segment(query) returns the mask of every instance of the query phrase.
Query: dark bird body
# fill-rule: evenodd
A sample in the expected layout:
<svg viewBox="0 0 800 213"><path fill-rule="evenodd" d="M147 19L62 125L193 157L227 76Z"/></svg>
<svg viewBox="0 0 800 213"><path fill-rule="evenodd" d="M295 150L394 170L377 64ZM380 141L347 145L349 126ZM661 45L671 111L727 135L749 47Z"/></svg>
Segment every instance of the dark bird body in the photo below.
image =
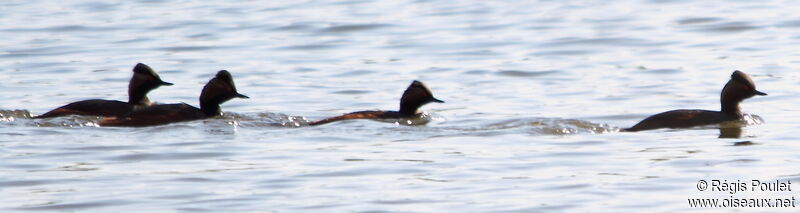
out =
<svg viewBox="0 0 800 213"><path fill-rule="evenodd" d="M724 87L721 93L721 111L699 110L689 110L683 109L664 112L646 118L630 128L624 129L622 131L638 131L662 128L686 128L698 126L718 124L727 121L742 120L744 116L739 107L740 102L756 95L762 96L767 94L757 90L751 78L746 74L740 71L734 71L730 79Z"/></svg>
<svg viewBox="0 0 800 213"><path fill-rule="evenodd" d="M147 65L140 63L133 68L134 73L129 83L129 87L128 92L129 98L128 102L113 100L93 99L74 102L57 108L38 116L32 118L46 118L70 115L102 116L106 117L121 116L129 113L136 109L146 107L152 104L146 95L151 91L161 86L168 86L174 84L162 81L158 75Z"/></svg>
<svg viewBox="0 0 800 213"><path fill-rule="evenodd" d="M184 103L170 104L160 104L136 110L124 116L106 118L100 121L100 126L127 126L132 127L160 125L179 122L204 119L221 115L220 103L221 104L233 98L250 98L246 96L238 93L234 84L232 77L228 71L222 70L204 86L200 96L200 108L195 107Z"/></svg>
<svg viewBox="0 0 800 213"><path fill-rule="evenodd" d="M404 92L401 98L399 111L361 111L353 112L342 115L311 122L307 123L310 125L319 125L337 121L357 119L398 119L411 118L419 115L418 109L425 104L432 102L444 103L444 101L434 98L430 90L422 83L414 80Z"/></svg>

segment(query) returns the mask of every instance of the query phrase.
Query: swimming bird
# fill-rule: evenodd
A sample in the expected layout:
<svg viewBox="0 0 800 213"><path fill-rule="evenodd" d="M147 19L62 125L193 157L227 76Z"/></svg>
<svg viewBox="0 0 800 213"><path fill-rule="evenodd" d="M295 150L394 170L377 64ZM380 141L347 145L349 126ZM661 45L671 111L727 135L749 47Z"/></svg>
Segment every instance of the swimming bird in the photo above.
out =
<svg viewBox="0 0 800 213"><path fill-rule="evenodd" d="M129 98L127 102L112 100L93 99L74 102L57 108L38 116L32 118L46 118L71 115L106 116L119 116L127 114L135 109L149 106L153 103L146 96L150 91L163 86L169 86L174 84L162 80L154 70L145 64L139 63L133 68L133 75L129 83L128 90L128 94Z"/></svg>
<svg viewBox="0 0 800 213"><path fill-rule="evenodd" d="M723 122L743 119L745 114L741 112L739 105L740 102L756 95L762 96L766 96L766 93L756 90L755 84L749 76L743 72L737 70L732 73L731 78L724 87L721 93L721 111L699 110L694 109L690 110L685 109L669 111L650 116L641 121L632 127L621 130L624 131L636 131L649 130L661 128L684 128L707 125L718 124Z"/></svg>
<svg viewBox="0 0 800 213"><path fill-rule="evenodd" d="M203 119L223 115L219 105L234 98L249 98L248 96L238 93L230 73L225 70L221 70L203 87L199 100L200 104L200 108L195 107L185 103L169 104L160 104L133 111L125 116L105 118L99 122L99 126L127 126L131 127L160 125L178 122Z"/></svg>
<svg viewBox="0 0 800 213"><path fill-rule="evenodd" d="M361 119L396 119L411 118L419 115L418 109L424 105L431 102L444 103L444 101L438 99L433 96L431 91L421 82L414 80L404 92L401 98L399 111L363 111L353 112L342 115L311 122L307 123L310 125L319 125L342 120Z"/></svg>

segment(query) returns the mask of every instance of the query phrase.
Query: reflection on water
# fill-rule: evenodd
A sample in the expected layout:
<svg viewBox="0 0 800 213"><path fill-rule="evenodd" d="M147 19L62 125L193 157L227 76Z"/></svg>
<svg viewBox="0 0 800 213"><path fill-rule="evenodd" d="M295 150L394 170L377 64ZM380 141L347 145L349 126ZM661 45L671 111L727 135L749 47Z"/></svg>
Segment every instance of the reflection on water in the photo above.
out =
<svg viewBox="0 0 800 213"><path fill-rule="evenodd" d="M720 131L719 138L740 138L742 134L742 128L734 127L732 128L720 128L719 131Z"/></svg>
<svg viewBox="0 0 800 213"><path fill-rule="evenodd" d="M0 39L0 145L0 210L7 211L110 211L131 207L144 212L248 212L260 210L322 212L592 212L693 211L684 202L692 196L730 196L695 190L698 179L796 179L797 112L800 75L796 57L797 6L779 1L576 1L227 1L179 2L171 0L110 2L86 1L32 1L0 1ZM98 128L98 117L74 116L35 120L30 117L70 102L94 98L125 100L130 67L139 62L151 65L163 78L176 79L173 86L151 92L148 97L159 102L195 104L203 85L221 68L232 71L239 91L251 96L250 101L223 103L224 117L143 128ZM690 129L667 129L621 134L618 127L629 127L649 113L684 108L716 109L720 87L734 69L746 71L769 96L746 100L741 109L752 114L745 121ZM412 79L423 81L448 103L425 106L426 116L419 120L354 120L313 127L307 121L346 113L353 109L396 109L402 91ZM756 196L781 196L765 192Z"/></svg>
<svg viewBox="0 0 800 213"><path fill-rule="evenodd" d="M505 132L502 134L521 133L540 135L565 135L585 133L606 133L619 131L619 128L613 127L606 124L598 124L586 121L574 119L546 118L521 118L497 121L481 120L479 125L469 121L454 123L450 125L445 124L432 127L434 131L440 129L458 135L480 135L495 132ZM304 116L294 116L277 113L262 112L253 115L242 113L234 113L228 112L219 117L208 120L217 120L228 125L250 128L269 127L285 127L292 128L308 126L308 122ZM102 117L77 115L40 119L31 119L30 113L26 110L0 110L0 117L5 125L20 125L34 127L99 127L97 123ZM343 121L344 125L351 123L357 123L368 126L370 122L379 122L374 125L388 125L423 126L434 120L441 120L446 119L439 115L423 112L417 117L406 119L371 119ZM187 122L190 123L203 123L209 121L203 121Z"/></svg>

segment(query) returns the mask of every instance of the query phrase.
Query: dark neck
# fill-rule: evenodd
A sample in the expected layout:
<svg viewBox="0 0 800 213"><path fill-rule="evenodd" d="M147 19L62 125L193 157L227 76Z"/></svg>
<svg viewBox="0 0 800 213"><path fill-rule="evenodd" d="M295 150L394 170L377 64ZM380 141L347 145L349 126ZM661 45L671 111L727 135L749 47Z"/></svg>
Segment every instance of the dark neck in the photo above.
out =
<svg viewBox="0 0 800 213"><path fill-rule="evenodd" d="M739 103L750 96L742 95L745 93L740 90L743 90L742 85L731 79L724 87L720 95L721 105L721 110L724 114L738 118L742 118L743 114L739 107Z"/></svg>
<svg viewBox="0 0 800 213"><path fill-rule="evenodd" d="M201 110L206 116L211 117L221 115L221 110L219 104L209 103L201 103L200 108Z"/></svg>
<svg viewBox="0 0 800 213"><path fill-rule="evenodd" d="M742 117L742 113L739 107L740 100L729 98L723 98L721 102L721 111L726 114L729 115L738 117Z"/></svg>
<svg viewBox="0 0 800 213"><path fill-rule="evenodd" d="M412 105L410 104L401 104L400 109L400 113L407 116L411 116L416 115L418 110L419 106Z"/></svg>
<svg viewBox="0 0 800 213"><path fill-rule="evenodd" d="M150 105L151 103L149 99L147 98L146 93L148 92L144 92L133 91L129 92L129 98L128 103L134 105Z"/></svg>

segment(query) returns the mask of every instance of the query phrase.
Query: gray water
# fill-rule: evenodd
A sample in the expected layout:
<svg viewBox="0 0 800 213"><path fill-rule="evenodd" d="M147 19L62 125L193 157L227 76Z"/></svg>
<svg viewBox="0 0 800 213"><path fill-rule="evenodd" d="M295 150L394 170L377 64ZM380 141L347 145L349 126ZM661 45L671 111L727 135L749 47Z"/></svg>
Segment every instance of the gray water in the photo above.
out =
<svg viewBox="0 0 800 213"><path fill-rule="evenodd" d="M158 0L118 1L0 1L0 211L111 212L571 212L792 211L796 208L690 208L687 198L800 198L796 191L782 192L747 191L735 193L697 190L698 181L800 181L798 122L800 53L800 4L792 1L390 1L187 1ZM223 104L224 117L145 128L98 128L96 117L76 116L39 120L29 118L70 102L94 98L124 100L132 66L140 61L152 66L164 80L177 84L150 92L150 100L162 103L185 102L196 106L201 87L221 68L231 71L239 91L252 99L235 99ZM731 131L714 127L629 133L617 131L652 114L678 108L719 109L719 92L734 69L749 73L760 90L770 94L745 100L741 108L763 120ZM421 126L361 120L309 127L304 122L361 110L396 110L402 92L413 79L425 82L443 103L423 106L431 121Z"/></svg>

